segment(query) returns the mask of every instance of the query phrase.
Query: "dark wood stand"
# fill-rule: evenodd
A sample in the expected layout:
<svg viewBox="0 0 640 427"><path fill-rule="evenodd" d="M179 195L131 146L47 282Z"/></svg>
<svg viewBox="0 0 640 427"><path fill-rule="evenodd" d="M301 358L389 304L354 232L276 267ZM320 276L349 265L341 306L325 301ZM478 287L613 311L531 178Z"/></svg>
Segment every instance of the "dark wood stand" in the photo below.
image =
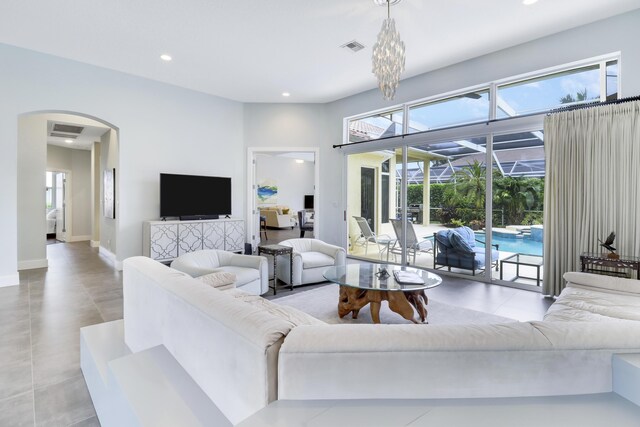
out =
<svg viewBox="0 0 640 427"><path fill-rule="evenodd" d="M288 246L278 245L265 245L263 246L258 246L257 253L259 255L265 254L266 255L271 255L273 258L273 278L269 277L269 281L273 280L273 287L269 286L274 292L275 296L277 292L277 284L278 280L277 275L277 260L278 256L283 255L289 255L290 269L290 289L293 290L292 269L293 271L293 248Z"/></svg>
<svg viewBox="0 0 640 427"><path fill-rule="evenodd" d="M620 276L626 276L626 272L617 270L621 268L635 270L636 274L636 279L640 280L640 258L623 255L620 255L618 259L611 258L610 259L606 253L583 253L580 257L582 272L591 272L601 274ZM615 268L616 271L607 270L597 267L602 267Z"/></svg>

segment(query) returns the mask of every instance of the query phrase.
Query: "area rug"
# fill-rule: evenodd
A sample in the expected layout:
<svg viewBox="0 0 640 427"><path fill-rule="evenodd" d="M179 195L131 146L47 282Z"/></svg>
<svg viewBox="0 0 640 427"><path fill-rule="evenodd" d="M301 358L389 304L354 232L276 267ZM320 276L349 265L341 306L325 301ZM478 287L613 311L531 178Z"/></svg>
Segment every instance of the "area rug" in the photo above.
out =
<svg viewBox="0 0 640 427"><path fill-rule="evenodd" d="M372 322L369 306L364 307L359 313L358 319L352 319L350 314L340 319L337 314L337 309L339 286L335 285L327 285L322 287L270 300L275 303L290 306L309 314L318 319L331 324L354 324L361 323L368 324ZM516 320L500 316L459 307L454 306L429 299L427 307L428 312L427 319L428 324L482 324L516 322ZM383 301L380 311L380 319L382 324L398 324L411 323L396 313L390 310L386 301Z"/></svg>

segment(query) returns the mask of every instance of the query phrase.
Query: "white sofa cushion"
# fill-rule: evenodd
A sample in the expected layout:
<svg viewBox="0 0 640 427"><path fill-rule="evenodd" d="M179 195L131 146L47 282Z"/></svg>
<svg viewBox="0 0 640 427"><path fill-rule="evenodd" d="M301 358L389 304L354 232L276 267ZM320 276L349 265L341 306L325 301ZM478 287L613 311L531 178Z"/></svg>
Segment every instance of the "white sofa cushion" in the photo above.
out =
<svg viewBox="0 0 640 427"><path fill-rule="evenodd" d="M241 267L233 266L222 266L216 270L219 271L231 273L236 276L235 286L238 287L242 286L255 280L260 280L260 274L259 270Z"/></svg>
<svg viewBox="0 0 640 427"><path fill-rule="evenodd" d="M335 259L323 253L319 252L304 252L300 254L303 262L303 268L306 269L322 267L326 267L333 266L335 262Z"/></svg>
<svg viewBox="0 0 640 427"><path fill-rule="evenodd" d="M567 286L544 316L544 321L572 321L595 322L628 321L640 321L640 294L618 293L609 291L577 286Z"/></svg>
<svg viewBox="0 0 640 427"><path fill-rule="evenodd" d="M225 290L230 289L235 287L236 278L235 274L223 271L221 271L199 276L197 279L219 290Z"/></svg>
<svg viewBox="0 0 640 427"><path fill-rule="evenodd" d="M276 304L259 296L248 293L238 289L229 289L226 293L232 296L236 299L260 308L275 316L279 317L284 320L290 323L292 328L301 325L324 325L326 323L313 317L308 314L296 309L292 307Z"/></svg>

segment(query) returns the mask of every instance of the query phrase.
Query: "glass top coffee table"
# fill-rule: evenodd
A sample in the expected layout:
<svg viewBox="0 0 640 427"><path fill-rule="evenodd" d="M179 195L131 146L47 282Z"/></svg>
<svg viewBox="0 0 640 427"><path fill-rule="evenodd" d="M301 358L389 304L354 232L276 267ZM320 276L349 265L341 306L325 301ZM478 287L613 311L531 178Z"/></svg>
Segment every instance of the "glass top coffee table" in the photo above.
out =
<svg viewBox="0 0 640 427"><path fill-rule="evenodd" d="M352 313L352 318L356 319L360 310L368 304L370 304L371 315L374 323L380 323L379 313L382 300L387 300L390 309L408 320L419 323L415 316L416 311L420 322L425 322L427 315L426 306L428 302L425 290L439 285L442 281L441 277L433 273L415 268L373 263L356 263L343 266L331 267L324 272L325 279L340 285L340 294L338 306L338 315L343 318L347 313ZM409 275L423 283L415 283L399 282L394 275L395 270ZM380 274L382 269L386 269L389 275Z"/></svg>

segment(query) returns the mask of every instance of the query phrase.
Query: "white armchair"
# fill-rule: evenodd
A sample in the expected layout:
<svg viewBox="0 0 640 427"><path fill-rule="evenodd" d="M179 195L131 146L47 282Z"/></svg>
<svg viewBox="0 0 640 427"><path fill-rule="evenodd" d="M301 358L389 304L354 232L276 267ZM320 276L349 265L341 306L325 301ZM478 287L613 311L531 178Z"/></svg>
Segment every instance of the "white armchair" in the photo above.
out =
<svg viewBox="0 0 640 427"><path fill-rule="evenodd" d="M293 247L293 286L312 283L316 283L325 281L323 274L328 267L334 266L345 265L346 261L346 253L343 248L329 244L317 239L302 238L300 239L290 239L279 243L280 245ZM288 285L290 280L289 266L289 262L279 262L277 265L277 277Z"/></svg>
<svg viewBox="0 0 640 427"><path fill-rule="evenodd" d="M202 250L181 255L171 263L171 268L184 272L194 277L198 277L210 273L222 271L232 273L236 276L235 287L256 295L260 295L268 292L268 267L267 258L260 256L246 255L242 255L220 250Z"/></svg>

